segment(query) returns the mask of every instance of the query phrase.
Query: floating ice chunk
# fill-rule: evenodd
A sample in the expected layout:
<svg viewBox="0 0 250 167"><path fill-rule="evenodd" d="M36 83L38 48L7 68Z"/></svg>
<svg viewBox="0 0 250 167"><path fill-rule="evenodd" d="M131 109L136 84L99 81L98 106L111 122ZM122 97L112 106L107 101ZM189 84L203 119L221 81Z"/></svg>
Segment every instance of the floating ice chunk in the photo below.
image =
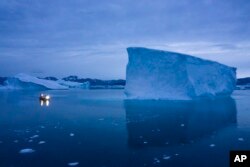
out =
<svg viewBox="0 0 250 167"><path fill-rule="evenodd" d="M38 138L40 136L38 135L34 135L30 137L31 139Z"/></svg>
<svg viewBox="0 0 250 167"><path fill-rule="evenodd" d="M30 148L25 148L27 149L23 149L18 152L21 154L23 154L32 153L36 151Z"/></svg>
<svg viewBox="0 0 250 167"><path fill-rule="evenodd" d="M79 165L79 162L72 162L68 163L68 166L75 166Z"/></svg>
<svg viewBox="0 0 250 167"><path fill-rule="evenodd" d="M72 138L75 134L74 133L70 133L70 135Z"/></svg>
<svg viewBox="0 0 250 167"><path fill-rule="evenodd" d="M244 138L238 138L238 141L244 141Z"/></svg>
<svg viewBox="0 0 250 167"><path fill-rule="evenodd" d="M169 156L163 155L163 159L166 160L168 160L172 157L170 156Z"/></svg>
<svg viewBox="0 0 250 167"><path fill-rule="evenodd" d="M177 53L165 51L136 47L127 49L129 60L126 71L126 81L125 92L128 98L133 99L157 99L180 100L186 100L195 99L203 97L214 97L219 95L228 96L232 93L235 88L236 82L236 69L216 62L202 59L193 56Z"/></svg>
<svg viewBox="0 0 250 167"><path fill-rule="evenodd" d="M154 158L154 163L160 163L160 160L158 158Z"/></svg>
<svg viewBox="0 0 250 167"><path fill-rule="evenodd" d="M210 147L215 147L215 144L210 144Z"/></svg>
<svg viewBox="0 0 250 167"><path fill-rule="evenodd" d="M142 143L146 144L149 142L145 141Z"/></svg>
<svg viewBox="0 0 250 167"><path fill-rule="evenodd" d="M43 141L41 141L37 144L45 144L47 142Z"/></svg>
<svg viewBox="0 0 250 167"><path fill-rule="evenodd" d="M186 125L184 124L179 125L182 127L183 127Z"/></svg>

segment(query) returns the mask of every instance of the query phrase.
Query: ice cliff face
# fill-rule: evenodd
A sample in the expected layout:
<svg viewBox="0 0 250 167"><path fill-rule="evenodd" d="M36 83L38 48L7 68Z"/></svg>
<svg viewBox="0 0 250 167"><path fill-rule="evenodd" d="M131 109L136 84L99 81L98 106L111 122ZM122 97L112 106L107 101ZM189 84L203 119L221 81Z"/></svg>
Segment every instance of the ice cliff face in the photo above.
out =
<svg viewBox="0 0 250 167"><path fill-rule="evenodd" d="M216 62L202 59L192 56L171 52L142 48L127 48L129 59L126 72L126 83L125 92L128 98L147 99L159 99L182 100L194 99L202 97L212 97L220 95L228 96L233 92L236 82L236 69Z"/></svg>

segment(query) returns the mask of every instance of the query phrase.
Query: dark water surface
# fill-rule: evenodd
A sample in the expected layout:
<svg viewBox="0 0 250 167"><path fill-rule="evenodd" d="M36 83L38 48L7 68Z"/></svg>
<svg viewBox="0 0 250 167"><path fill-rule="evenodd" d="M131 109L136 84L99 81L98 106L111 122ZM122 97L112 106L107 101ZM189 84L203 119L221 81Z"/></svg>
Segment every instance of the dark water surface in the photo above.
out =
<svg viewBox="0 0 250 167"><path fill-rule="evenodd" d="M192 101L139 101L124 100L123 90L81 90L59 91L46 91L52 96L49 106L41 106L38 97L41 92L35 91L8 91L0 90L0 167L44 167L57 166L62 167L72 165L87 167L139 167L143 166L190 167L212 167L216 166L229 167L229 150L250 150L250 91L235 91L232 98L222 98L214 100ZM21 154L20 150L28 152Z"/></svg>

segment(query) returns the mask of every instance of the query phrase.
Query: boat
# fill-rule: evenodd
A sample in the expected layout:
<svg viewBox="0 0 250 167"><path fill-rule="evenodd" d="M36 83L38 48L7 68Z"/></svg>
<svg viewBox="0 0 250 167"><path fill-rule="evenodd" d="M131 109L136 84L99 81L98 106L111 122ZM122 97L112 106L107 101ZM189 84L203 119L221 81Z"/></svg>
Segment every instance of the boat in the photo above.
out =
<svg viewBox="0 0 250 167"><path fill-rule="evenodd" d="M41 94L40 95L39 100L42 101L49 101L50 100L50 96L49 95Z"/></svg>

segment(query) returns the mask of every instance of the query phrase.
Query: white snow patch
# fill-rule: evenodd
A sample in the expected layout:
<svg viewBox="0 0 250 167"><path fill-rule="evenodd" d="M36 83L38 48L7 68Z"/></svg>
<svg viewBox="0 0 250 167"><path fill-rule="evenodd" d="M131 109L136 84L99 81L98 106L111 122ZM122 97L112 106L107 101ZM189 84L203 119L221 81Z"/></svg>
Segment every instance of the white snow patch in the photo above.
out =
<svg viewBox="0 0 250 167"><path fill-rule="evenodd" d="M69 81L59 80L56 82L59 83L61 85L65 86L69 88L73 88L88 89L90 87L90 83L88 82L81 83Z"/></svg>

